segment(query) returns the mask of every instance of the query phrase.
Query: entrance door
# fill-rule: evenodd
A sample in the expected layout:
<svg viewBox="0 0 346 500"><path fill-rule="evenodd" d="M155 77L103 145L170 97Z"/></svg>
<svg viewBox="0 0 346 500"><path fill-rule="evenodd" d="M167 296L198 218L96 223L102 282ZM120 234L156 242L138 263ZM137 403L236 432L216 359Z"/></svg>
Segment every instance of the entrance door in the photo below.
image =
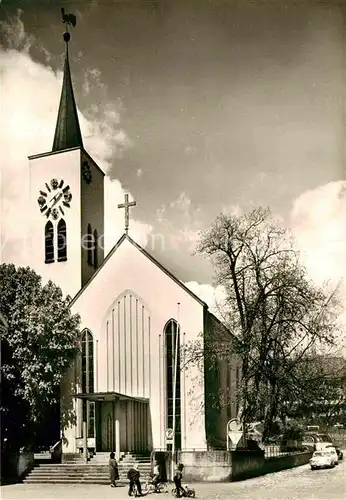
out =
<svg viewBox="0 0 346 500"><path fill-rule="evenodd" d="M110 414L108 414L106 424L106 442L108 451L113 451L115 448L114 424L113 416Z"/></svg>

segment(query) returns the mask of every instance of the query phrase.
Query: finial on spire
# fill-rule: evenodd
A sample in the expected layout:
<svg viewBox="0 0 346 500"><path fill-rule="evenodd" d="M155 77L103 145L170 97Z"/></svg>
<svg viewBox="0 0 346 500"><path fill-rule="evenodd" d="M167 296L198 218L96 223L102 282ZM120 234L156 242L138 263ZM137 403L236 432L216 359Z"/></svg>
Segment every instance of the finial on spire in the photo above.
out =
<svg viewBox="0 0 346 500"><path fill-rule="evenodd" d="M62 19L62 23L65 24L66 31L63 34L63 38L67 45L71 38L71 36L68 30L68 26L71 25L74 27L76 26L76 17L75 15L70 13L71 14L65 13L65 8L61 8Z"/></svg>
<svg viewBox="0 0 346 500"><path fill-rule="evenodd" d="M71 36L68 30L69 25L76 27L76 15L65 13L65 9L61 7L62 21L65 25L66 30L63 35L63 38L66 44L66 50L63 82L59 108L52 150L53 152L76 147L83 147L82 138L78 118L77 108L75 102L69 65L68 46Z"/></svg>
<svg viewBox="0 0 346 500"><path fill-rule="evenodd" d="M74 28L76 25L76 16L73 14L65 14L65 9L63 8L61 8L62 18L62 22L66 25L66 29L68 29L68 25L72 25Z"/></svg>

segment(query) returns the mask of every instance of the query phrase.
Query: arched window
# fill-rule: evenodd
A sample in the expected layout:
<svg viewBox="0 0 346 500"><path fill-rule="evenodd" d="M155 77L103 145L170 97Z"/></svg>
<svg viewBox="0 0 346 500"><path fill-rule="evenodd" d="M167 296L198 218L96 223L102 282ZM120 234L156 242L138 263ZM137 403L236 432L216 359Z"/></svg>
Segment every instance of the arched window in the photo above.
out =
<svg viewBox="0 0 346 500"><path fill-rule="evenodd" d="M82 335L82 393L94 393L94 346L92 334L89 330L85 330ZM87 401L83 399L83 421L87 421L87 429L88 437L95 437L95 403L91 401Z"/></svg>
<svg viewBox="0 0 346 500"><path fill-rule="evenodd" d="M58 231L58 261L66 261L67 259L67 235L66 224L64 220L65 219L60 219L58 223L57 229Z"/></svg>
<svg viewBox="0 0 346 500"><path fill-rule="evenodd" d="M54 229L53 225L51 221L48 221L45 226L45 263L50 263L54 262Z"/></svg>
<svg viewBox="0 0 346 500"><path fill-rule="evenodd" d="M94 235L93 241L94 245L93 256L93 265L96 270L98 266L98 234L96 228L94 231L93 237Z"/></svg>
<svg viewBox="0 0 346 500"><path fill-rule="evenodd" d="M166 426L173 429L174 411L173 399L174 395L174 382L176 387L175 392L175 449L181 449L181 404L180 361L180 333L178 325L176 321L172 319L166 325L165 330L166 356L167 405L167 419Z"/></svg>
<svg viewBox="0 0 346 500"><path fill-rule="evenodd" d="M92 266L93 264L93 238L91 225L89 222L87 230L87 259L88 265Z"/></svg>

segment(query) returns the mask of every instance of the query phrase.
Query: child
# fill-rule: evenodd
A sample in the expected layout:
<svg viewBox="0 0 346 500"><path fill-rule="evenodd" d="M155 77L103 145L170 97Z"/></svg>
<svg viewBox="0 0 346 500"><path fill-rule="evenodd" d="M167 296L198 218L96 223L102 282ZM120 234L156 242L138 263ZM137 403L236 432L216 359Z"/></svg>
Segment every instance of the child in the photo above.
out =
<svg viewBox="0 0 346 500"><path fill-rule="evenodd" d="M139 479L140 477L140 473L138 469L138 464L134 464L134 466L129 469L127 476L130 482L128 495L131 496L133 491L134 485L138 486L137 487L139 497L140 496L142 496L141 483Z"/></svg>
<svg viewBox="0 0 346 500"><path fill-rule="evenodd" d="M153 469L153 477L152 482L155 487L155 490L157 490L158 485L160 481L160 475L158 463L159 462L155 461Z"/></svg>
<svg viewBox="0 0 346 500"><path fill-rule="evenodd" d="M175 474L173 478L176 488L176 496L179 497L185 496L185 491L182 486L181 484L182 480L182 473L184 466L181 462L176 468L175 470Z"/></svg>

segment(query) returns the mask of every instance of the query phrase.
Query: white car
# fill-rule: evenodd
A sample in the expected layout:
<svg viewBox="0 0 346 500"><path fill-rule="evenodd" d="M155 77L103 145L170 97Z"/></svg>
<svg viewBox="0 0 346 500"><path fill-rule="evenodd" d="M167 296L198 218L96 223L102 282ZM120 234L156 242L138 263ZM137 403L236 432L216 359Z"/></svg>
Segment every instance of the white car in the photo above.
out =
<svg viewBox="0 0 346 500"><path fill-rule="evenodd" d="M334 460L334 464L337 465L339 463L338 460L338 455L337 451L335 447L330 445L328 445L325 447L325 451L330 452Z"/></svg>
<svg viewBox="0 0 346 500"><path fill-rule="evenodd" d="M335 459L331 452L326 450L322 450L324 451L316 451L314 452L312 457L310 460L310 464L311 470L314 470L318 468L331 468L335 466Z"/></svg>

